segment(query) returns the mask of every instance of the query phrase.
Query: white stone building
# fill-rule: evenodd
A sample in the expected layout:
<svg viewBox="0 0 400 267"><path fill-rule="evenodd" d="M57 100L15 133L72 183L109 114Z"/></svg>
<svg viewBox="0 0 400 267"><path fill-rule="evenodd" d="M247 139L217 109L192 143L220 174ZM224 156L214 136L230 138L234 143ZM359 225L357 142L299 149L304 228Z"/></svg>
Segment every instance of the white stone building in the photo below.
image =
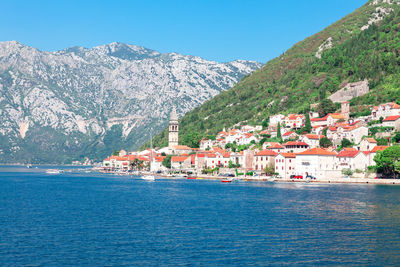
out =
<svg viewBox="0 0 400 267"><path fill-rule="evenodd" d="M261 171L262 172L264 168L270 165L274 166L274 158L279 154L275 152L267 149L266 149L259 152L254 156L253 169L257 171Z"/></svg>
<svg viewBox="0 0 400 267"><path fill-rule="evenodd" d="M280 176L284 179L290 179L291 174L292 175L296 175L296 168L295 170L296 164L296 154L294 153L279 153L275 158L275 172L279 173Z"/></svg>
<svg viewBox="0 0 400 267"><path fill-rule="evenodd" d="M357 170L364 170L369 166L368 161L368 156L364 153L360 151L356 150L342 150L337 154L336 159L336 168L337 170L350 169L353 171Z"/></svg>
<svg viewBox="0 0 400 267"><path fill-rule="evenodd" d="M296 165L295 169L297 175L301 175L304 177L311 175L317 178L336 178L341 177L341 171L336 170L335 166L336 158L336 153L332 151L328 151L324 149L320 148L312 148L303 152L296 154Z"/></svg>
<svg viewBox="0 0 400 267"><path fill-rule="evenodd" d="M397 116L389 116L385 118L382 122L382 126L387 127L393 127L395 130L400 131L400 115L395 115Z"/></svg>
<svg viewBox="0 0 400 267"><path fill-rule="evenodd" d="M391 103L385 103L378 106L373 107L371 112L372 114L372 118L375 120L377 120L381 118L385 118L389 116L396 116L400 115L400 105L399 105L394 102L389 102Z"/></svg>

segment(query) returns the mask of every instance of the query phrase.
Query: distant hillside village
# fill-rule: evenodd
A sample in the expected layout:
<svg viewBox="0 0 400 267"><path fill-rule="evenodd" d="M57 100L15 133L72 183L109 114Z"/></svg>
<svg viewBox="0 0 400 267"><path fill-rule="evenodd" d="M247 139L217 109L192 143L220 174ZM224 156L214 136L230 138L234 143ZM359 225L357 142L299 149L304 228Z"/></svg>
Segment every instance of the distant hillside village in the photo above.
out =
<svg viewBox="0 0 400 267"><path fill-rule="evenodd" d="M199 144L199 148L193 148L183 145L179 145L179 130L178 117L174 107L171 113L169 127L169 143L168 147L132 152L120 151L116 154L105 159L102 166L105 171L119 171L126 172L151 168L152 171L163 173L178 173L178 172L210 175L227 174L238 176L254 175L263 176L275 176L284 179L303 178L338 178L351 176L361 178L375 176L377 169L376 163L378 154L400 141L400 105L393 103L384 103L372 108L367 115L354 118L350 118L350 103L346 101L341 103L341 113L328 113L321 117L319 113L312 111L306 114L278 114L270 116L267 124L255 126L245 125L237 125L230 129L222 129L213 139L202 139Z"/></svg>

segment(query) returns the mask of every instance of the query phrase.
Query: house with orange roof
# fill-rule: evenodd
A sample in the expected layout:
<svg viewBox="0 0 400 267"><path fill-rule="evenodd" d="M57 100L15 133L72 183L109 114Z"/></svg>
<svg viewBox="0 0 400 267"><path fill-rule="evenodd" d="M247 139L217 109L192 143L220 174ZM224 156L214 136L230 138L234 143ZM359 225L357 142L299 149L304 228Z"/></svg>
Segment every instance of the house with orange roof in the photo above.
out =
<svg viewBox="0 0 400 267"><path fill-rule="evenodd" d="M255 137L253 133L243 133L241 137L239 139L237 143L239 145L247 145L252 143L253 142L257 142L260 140L256 137Z"/></svg>
<svg viewBox="0 0 400 267"><path fill-rule="evenodd" d="M304 127L305 123L305 115L301 114L290 114L284 118L285 127L288 128L293 129L291 128L298 129Z"/></svg>
<svg viewBox="0 0 400 267"><path fill-rule="evenodd" d="M368 160L369 166L377 165L376 164L374 160L374 158L378 151L382 151L389 147L390 146L377 146L379 145L375 146L369 153L368 156Z"/></svg>
<svg viewBox="0 0 400 267"><path fill-rule="evenodd" d="M336 178L342 176L341 171L337 170L335 165L336 159L336 152L323 149L321 148L315 147L296 154L296 165L295 169L297 175L301 175L304 177L311 175L317 178Z"/></svg>
<svg viewBox="0 0 400 267"><path fill-rule="evenodd" d="M330 126L334 124L334 120L329 114L321 118L314 118L310 119L310 120L312 127L320 126L327 127L325 126Z"/></svg>
<svg viewBox="0 0 400 267"><path fill-rule="evenodd" d="M273 151L277 153L284 152L285 147L280 144L280 143L275 142L271 142L269 146L268 144L266 147L266 149Z"/></svg>
<svg viewBox="0 0 400 267"><path fill-rule="evenodd" d="M112 156L110 157L109 157L104 160L103 161L103 166L112 170L128 170L130 166L129 165L130 162L127 156Z"/></svg>
<svg viewBox="0 0 400 267"><path fill-rule="evenodd" d="M209 153L205 154L205 168L228 167L229 165L230 158L230 154L229 152L215 151L217 152Z"/></svg>
<svg viewBox="0 0 400 267"><path fill-rule="evenodd" d="M366 126L362 125L355 125L351 126L347 124L345 124L338 126L334 126L328 127L327 133L327 137L332 140L334 144L339 145L344 138L345 138L357 144L361 142L362 138L368 135L368 129Z"/></svg>
<svg viewBox="0 0 400 267"><path fill-rule="evenodd" d="M305 142L310 148L319 147L319 140L326 136L322 135L312 134L305 134L307 135L302 135L299 137L299 141Z"/></svg>
<svg viewBox="0 0 400 267"><path fill-rule="evenodd" d="M368 136L368 128L365 126L349 126L351 127L341 128L343 129L340 135L340 139L344 139L345 138L357 144L360 143L363 137Z"/></svg>
<svg viewBox="0 0 400 267"><path fill-rule="evenodd" d="M254 159L253 165L253 169L257 171L261 171L262 172L265 167L269 165L274 165L274 160L278 153L269 149L265 149L255 154Z"/></svg>
<svg viewBox="0 0 400 267"><path fill-rule="evenodd" d="M363 151L370 151L377 145L377 141L373 138L364 138L357 147L358 150Z"/></svg>
<svg viewBox="0 0 400 267"><path fill-rule="evenodd" d="M394 102L389 102L391 103L387 103L381 104L378 106L373 107L371 113L373 119L376 120L380 119L381 117L384 118L388 117L389 116L399 116L400 114L400 105L399 105Z"/></svg>
<svg viewBox="0 0 400 267"><path fill-rule="evenodd" d="M288 131L286 132L282 135L282 139L285 140L294 139L298 137L298 134L296 132L292 131Z"/></svg>
<svg viewBox="0 0 400 267"><path fill-rule="evenodd" d="M340 113L330 113L325 116L321 118L314 118L310 119L312 127L313 126L324 126L324 127L328 126L332 126L338 121L342 120L346 120L346 116Z"/></svg>
<svg viewBox="0 0 400 267"><path fill-rule="evenodd" d="M389 116L385 118L382 122L382 126L387 127L393 127L395 130L400 131L400 115L397 115L393 116Z"/></svg>
<svg viewBox="0 0 400 267"><path fill-rule="evenodd" d="M291 175L295 175L296 173L295 166L296 168L296 154L294 153L285 153L283 152L278 154L275 158L275 172L279 173L280 176L284 179L289 179Z"/></svg>
<svg viewBox="0 0 400 267"><path fill-rule="evenodd" d="M289 152L296 153L302 152L308 149L309 149L309 145L307 143L300 141L289 141L283 144L284 149L285 147L285 152Z"/></svg>
<svg viewBox="0 0 400 267"><path fill-rule="evenodd" d="M344 149L338 153L336 157L336 169L341 171L344 169L351 169L352 171L359 170L364 170L369 166L368 161L368 156L364 153L360 151L356 150L350 150Z"/></svg>
<svg viewBox="0 0 400 267"><path fill-rule="evenodd" d="M175 156L171 157L171 168L177 170L189 169L191 166L191 157L189 156Z"/></svg>

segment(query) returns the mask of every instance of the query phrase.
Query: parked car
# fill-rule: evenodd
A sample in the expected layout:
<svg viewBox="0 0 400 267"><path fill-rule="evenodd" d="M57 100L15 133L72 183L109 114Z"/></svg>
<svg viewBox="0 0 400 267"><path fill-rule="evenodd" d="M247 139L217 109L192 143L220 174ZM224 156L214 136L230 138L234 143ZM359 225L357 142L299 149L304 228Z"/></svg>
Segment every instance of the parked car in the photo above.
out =
<svg viewBox="0 0 400 267"><path fill-rule="evenodd" d="M312 179L316 179L316 177L311 175L307 175L306 178Z"/></svg>

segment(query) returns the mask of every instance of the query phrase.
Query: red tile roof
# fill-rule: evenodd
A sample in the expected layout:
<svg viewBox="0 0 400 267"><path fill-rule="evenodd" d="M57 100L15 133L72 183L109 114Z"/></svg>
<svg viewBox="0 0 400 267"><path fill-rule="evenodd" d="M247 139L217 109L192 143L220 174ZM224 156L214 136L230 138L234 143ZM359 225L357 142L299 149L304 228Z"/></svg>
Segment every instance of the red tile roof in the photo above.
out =
<svg viewBox="0 0 400 267"><path fill-rule="evenodd" d="M313 148L299 153L296 155L321 155L334 156L337 154L334 152L330 151L320 148Z"/></svg>
<svg viewBox="0 0 400 267"><path fill-rule="evenodd" d="M400 116L390 116L386 117L383 121L397 121L395 120L400 119Z"/></svg>
<svg viewBox="0 0 400 267"><path fill-rule="evenodd" d="M266 149L264 150L263 150L257 153L256 156L276 156L279 154L275 152L267 149Z"/></svg>
<svg viewBox="0 0 400 267"><path fill-rule="evenodd" d="M371 151L371 153L376 153L378 151L382 151L389 147L390 146L375 146Z"/></svg>
<svg viewBox="0 0 400 267"><path fill-rule="evenodd" d="M305 136L309 139L320 139L325 137L324 135L310 134L306 134Z"/></svg>
<svg viewBox="0 0 400 267"><path fill-rule="evenodd" d="M189 157L187 156L173 156L171 159L172 162L183 162Z"/></svg>
<svg viewBox="0 0 400 267"><path fill-rule="evenodd" d="M348 157L353 158L359 154L361 152L357 150L344 150L340 151L337 155L337 157Z"/></svg>
<svg viewBox="0 0 400 267"><path fill-rule="evenodd" d="M373 138L365 138L365 140L371 143L377 143L377 141Z"/></svg>
<svg viewBox="0 0 400 267"><path fill-rule="evenodd" d="M285 136L289 136L293 133L295 132L293 131L289 131L284 134L282 135Z"/></svg>
<svg viewBox="0 0 400 267"><path fill-rule="evenodd" d="M308 146L308 144L304 142L298 141L290 141L285 143L284 142L283 146Z"/></svg>
<svg viewBox="0 0 400 267"><path fill-rule="evenodd" d="M326 121L328 117L328 115L325 116L321 118L313 118L309 120L311 121Z"/></svg>
<svg viewBox="0 0 400 267"><path fill-rule="evenodd" d="M284 147L278 143L273 143L275 144L271 144L271 145L266 148L268 149L283 149Z"/></svg>
<svg viewBox="0 0 400 267"><path fill-rule="evenodd" d="M295 158L296 156L296 154L294 153L281 153L279 154L286 158Z"/></svg>

